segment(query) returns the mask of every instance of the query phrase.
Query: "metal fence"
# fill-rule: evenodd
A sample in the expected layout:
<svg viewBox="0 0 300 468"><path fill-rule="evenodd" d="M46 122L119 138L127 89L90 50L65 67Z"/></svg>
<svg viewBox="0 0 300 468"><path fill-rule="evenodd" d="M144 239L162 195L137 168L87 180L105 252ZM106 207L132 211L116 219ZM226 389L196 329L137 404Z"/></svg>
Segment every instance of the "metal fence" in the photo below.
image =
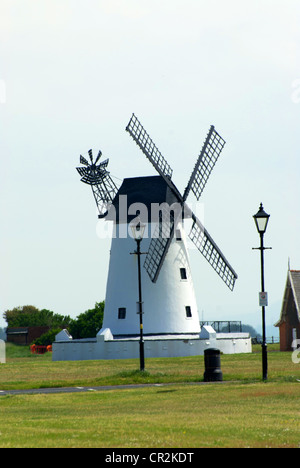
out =
<svg viewBox="0 0 300 468"><path fill-rule="evenodd" d="M266 340L267 344L275 344L280 342L280 340L279 336L275 336L270 337L266 337ZM255 336L257 337L252 337L252 344L262 344L262 336Z"/></svg>
<svg viewBox="0 0 300 468"><path fill-rule="evenodd" d="M242 322L240 321L201 321L200 324L201 327L206 325L210 325L217 333L225 333L238 332L242 332Z"/></svg>

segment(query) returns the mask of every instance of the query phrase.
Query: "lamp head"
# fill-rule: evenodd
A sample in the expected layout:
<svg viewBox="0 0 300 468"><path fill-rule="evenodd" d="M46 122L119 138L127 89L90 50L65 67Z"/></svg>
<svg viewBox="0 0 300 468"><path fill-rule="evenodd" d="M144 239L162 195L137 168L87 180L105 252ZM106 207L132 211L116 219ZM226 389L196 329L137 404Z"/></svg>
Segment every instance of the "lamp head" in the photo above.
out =
<svg viewBox="0 0 300 468"><path fill-rule="evenodd" d="M264 211L262 203L260 205L259 211L253 216L256 226L258 233L262 235L263 234L265 233L268 223L270 215L268 214Z"/></svg>
<svg viewBox="0 0 300 468"><path fill-rule="evenodd" d="M133 236L133 238L137 241L141 241L143 238L145 230L146 225L142 223L141 222L139 218L137 218L137 220L133 223L131 223L131 228Z"/></svg>

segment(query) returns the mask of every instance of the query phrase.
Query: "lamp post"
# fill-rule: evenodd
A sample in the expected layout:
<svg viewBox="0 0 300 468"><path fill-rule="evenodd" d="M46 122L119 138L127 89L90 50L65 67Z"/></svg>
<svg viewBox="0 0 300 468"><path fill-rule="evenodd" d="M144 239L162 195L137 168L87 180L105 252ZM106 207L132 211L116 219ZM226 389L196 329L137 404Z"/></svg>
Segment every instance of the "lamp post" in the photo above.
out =
<svg viewBox="0 0 300 468"><path fill-rule="evenodd" d="M265 305L267 305L267 296L265 292L264 275L264 250L271 249L264 247L263 237L264 238L270 215L265 212L262 203L260 205L259 211L253 216L257 230L260 236L260 247L254 249L260 250L261 264L261 285L260 304L262 308L262 332L263 336L262 341L262 366L263 380L267 380L268 365L267 362L267 349L265 323Z"/></svg>
<svg viewBox="0 0 300 468"><path fill-rule="evenodd" d="M144 371L145 367L144 349L143 326L143 310L141 278L141 264L140 257L143 253L140 248L141 241L142 241L145 229L145 225L138 220L138 222L131 225L132 233L133 231L133 236L137 244L137 250L133 253L137 255L138 261L138 287L139 295L138 308L138 312L140 320L140 336L139 345L140 367L140 371Z"/></svg>

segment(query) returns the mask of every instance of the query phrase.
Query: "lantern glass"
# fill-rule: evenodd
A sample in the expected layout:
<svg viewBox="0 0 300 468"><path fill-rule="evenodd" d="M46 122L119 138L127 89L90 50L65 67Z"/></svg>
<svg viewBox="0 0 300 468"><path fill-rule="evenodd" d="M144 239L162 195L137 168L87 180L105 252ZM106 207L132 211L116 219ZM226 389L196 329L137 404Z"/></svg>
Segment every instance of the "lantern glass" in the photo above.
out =
<svg viewBox="0 0 300 468"><path fill-rule="evenodd" d="M265 212L263 208L263 206L261 203L259 211L253 216L255 221L256 226L259 233L260 234L264 234L266 230L270 215Z"/></svg>
<svg viewBox="0 0 300 468"><path fill-rule="evenodd" d="M138 220L136 223L132 224L131 223L131 228L133 236L133 237L136 241L144 239L143 238L144 234L146 225L140 222L142 221Z"/></svg>

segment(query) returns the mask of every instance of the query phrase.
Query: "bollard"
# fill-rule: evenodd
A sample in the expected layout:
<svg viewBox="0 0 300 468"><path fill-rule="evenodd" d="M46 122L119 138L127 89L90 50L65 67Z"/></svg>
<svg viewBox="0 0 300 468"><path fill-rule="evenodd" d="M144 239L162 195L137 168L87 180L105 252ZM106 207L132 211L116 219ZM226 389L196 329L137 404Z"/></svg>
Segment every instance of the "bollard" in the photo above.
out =
<svg viewBox="0 0 300 468"><path fill-rule="evenodd" d="M218 349L213 348L209 348L204 351L204 361L205 365L204 380L206 382L215 382L222 381L223 379L223 375L221 369L220 354L220 350Z"/></svg>

